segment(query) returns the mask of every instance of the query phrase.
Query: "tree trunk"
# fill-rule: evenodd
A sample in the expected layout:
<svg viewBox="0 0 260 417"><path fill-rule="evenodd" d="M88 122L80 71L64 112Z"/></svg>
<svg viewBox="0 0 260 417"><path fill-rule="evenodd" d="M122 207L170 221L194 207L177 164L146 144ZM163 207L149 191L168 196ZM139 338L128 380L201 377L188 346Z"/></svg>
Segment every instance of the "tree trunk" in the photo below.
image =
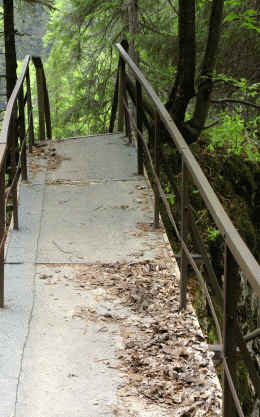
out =
<svg viewBox="0 0 260 417"><path fill-rule="evenodd" d="M201 74L200 74L198 90L196 104L194 114L190 124L197 131L197 135L199 135L204 126L207 118L210 102L210 98L213 85L212 77L215 66L218 46L220 37L223 12L224 0L214 0L212 6L209 28L207 45L205 55L203 60Z"/></svg>
<svg viewBox="0 0 260 417"><path fill-rule="evenodd" d="M196 49L195 40L195 1L185 0L179 0L179 13L178 17L179 35L179 54L177 76L172 90L169 97L166 107L178 125L184 121L187 107L190 100L194 95L195 62Z"/></svg>
<svg viewBox="0 0 260 417"><path fill-rule="evenodd" d="M138 62L139 64L138 54L135 48L135 36L138 34L139 30L139 21L138 4L138 0L127 0L128 21L128 25L129 31L131 37L129 43L129 55L138 66Z"/></svg>
<svg viewBox="0 0 260 417"><path fill-rule="evenodd" d="M129 46L129 54L133 61L139 66L139 59L138 54L135 47L135 38L139 31L139 17L138 4L138 0L127 0L127 10L128 30L130 35ZM131 120L128 121L129 127L129 138L130 142L133 142L135 137L135 131L131 122ZM134 107L132 102L130 101L129 105L130 113L134 118L134 111L135 113ZM131 70L130 72L130 78L131 76Z"/></svg>
<svg viewBox="0 0 260 417"><path fill-rule="evenodd" d="M4 18L4 27L5 49L6 71L6 80L7 96L7 100L9 100L15 85L17 77L16 72L17 65L15 43L14 15L13 0L3 0Z"/></svg>
<svg viewBox="0 0 260 417"><path fill-rule="evenodd" d="M179 52L178 69L176 79L168 100L166 107L186 140L189 144L197 140L205 124L209 109L210 97L212 90L212 76L215 65L217 52L220 36L223 13L224 0L213 0L211 8L211 15L210 19L207 44L205 53L201 68L198 85L197 93L194 86L195 82L196 53L195 30L195 1L185 0L179 0L179 12L178 16L179 22ZM191 99L196 97L196 102L193 117L190 121L185 122L186 111Z"/></svg>

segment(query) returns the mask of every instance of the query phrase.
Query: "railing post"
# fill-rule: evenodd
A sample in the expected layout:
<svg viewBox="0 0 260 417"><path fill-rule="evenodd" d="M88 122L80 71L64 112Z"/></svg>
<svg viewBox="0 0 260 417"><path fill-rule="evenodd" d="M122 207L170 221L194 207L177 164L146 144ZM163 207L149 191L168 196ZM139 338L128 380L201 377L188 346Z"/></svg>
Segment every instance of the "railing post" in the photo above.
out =
<svg viewBox="0 0 260 417"><path fill-rule="evenodd" d="M38 136L38 140L45 140L45 109L44 96L43 77L43 73L42 66L40 58L36 57L33 57L33 62L35 66L36 72L37 92L38 106L39 128Z"/></svg>
<svg viewBox="0 0 260 417"><path fill-rule="evenodd" d="M118 115L118 130L123 133L124 125L124 113L125 115L124 108L124 100L125 80L125 63L124 61L120 56L119 61L119 80L118 99L118 108L119 106Z"/></svg>
<svg viewBox="0 0 260 417"><path fill-rule="evenodd" d="M51 140L52 136L52 129L51 122L50 107L49 98L45 75L43 65L41 65L42 77L43 81L44 99L45 116L46 128L47 139Z"/></svg>
<svg viewBox="0 0 260 417"><path fill-rule="evenodd" d="M4 249L5 247L4 243L5 241L4 237L5 233L5 160L2 166L1 165L0 176L0 246L0 300L0 308L4 308ZM4 145L0 145L1 146L6 146Z"/></svg>
<svg viewBox="0 0 260 417"><path fill-rule="evenodd" d="M32 148L34 144L35 139L34 136L34 129L33 116L33 112L31 96L31 91L30 78L29 67L28 70L26 74L26 79L27 99L27 108L28 116L27 114L28 119L28 123L29 143L29 152L32 153Z"/></svg>
<svg viewBox="0 0 260 417"><path fill-rule="evenodd" d="M18 130L21 141L21 169L22 179L26 181L27 181L28 178L27 173L27 159L26 148L25 127L25 109L24 94L23 87L22 87L18 98L19 118L19 123Z"/></svg>
<svg viewBox="0 0 260 417"><path fill-rule="evenodd" d="M159 123L158 113L155 110L154 119L154 158L156 174L157 174L158 178L160 177L160 157L159 159L160 153L160 147L158 131ZM159 208L160 200L158 191L156 186L154 196L154 227L155 229L159 228Z"/></svg>
<svg viewBox="0 0 260 417"><path fill-rule="evenodd" d="M12 183L15 177L17 168L16 155L16 149L18 145L17 128L17 102L15 105L15 110L12 117L10 127L10 149L11 171L11 183ZM18 206L17 185L17 181L13 184L12 193L13 210L14 230L18 230L19 226L18 217Z"/></svg>
<svg viewBox="0 0 260 417"><path fill-rule="evenodd" d="M132 143L131 135L130 120L129 115L127 111L125 111L125 126L126 136L128 137L129 141L129 143ZM125 100L128 105L127 99L127 97L125 94Z"/></svg>
<svg viewBox="0 0 260 417"><path fill-rule="evenodd" d="M118 105L119 87L119 65L118 65L116 81L114 93L113 98L112 107L111 112L109 129L109 133L113 133L116 119L117 109Z"/></svg>
<svg viewBox="0 0 260 417"><path fill-rule="evenodd" d="M189 202L188 193L188 171L185 165L184 159L182 157L182 179L181 202L181 237L184 242L187 243L188 229L188 206ZM188 263L188 259L185 253L184 249L182 244L181 251L181 257L180 280L180 310L186 309L187 299L187 285Z"/></svg>
<svg viewBox="0 0 260 417"><path fill-rule="evenodd" d="M142 88L140 83L137 79L136 82L136 97L137 117L137 127L138 129L142 134L143 130L143 113L142 92ZM142 139L139 132L137 132L137 148L138 168L138 175L143 175L144 173L143 152L143 146Z"/></svg>
<svg viewBox="0 0 260 417"><path fill-rule="evenodd" d="M224 356L226 359L234 385L236 385L236 354L237 356L236 348L234 330L234 323L236 314L237 300L237 290L240 284L238 280L238 270L237 265L227 245L225 245L224 266L224 341L223 339L224 347ZM237 417L236 409L226 374L224 372L224 394L223 413L224 417Z"/></svg>

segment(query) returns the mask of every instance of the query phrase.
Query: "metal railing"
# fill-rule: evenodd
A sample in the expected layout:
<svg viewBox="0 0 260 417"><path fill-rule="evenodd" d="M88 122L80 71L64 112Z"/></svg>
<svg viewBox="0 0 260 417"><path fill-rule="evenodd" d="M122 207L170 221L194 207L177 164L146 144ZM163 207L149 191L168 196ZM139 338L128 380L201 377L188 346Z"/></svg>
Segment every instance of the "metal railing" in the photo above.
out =
<svg viewBox="0 0 260 417"><path fill-rule="evenodd" d="M181 246L180 263L181 276L180 281L180 309L185 309L187 300L187 285L188 265L192 267L206 296L215 325L219 344L215 346L220 352L224 371L223 394L224 402L222 414L226 417L245 417L235 385L236 364L238 359L242 359L246 365L250 379L257 397L260 398L260 380L259 371L247 348L248 341L260 335L260 328L245 336L242 335L236 318L236 310L237 306L236 289L239 285L239 279L241 272L256 295L260 297L260 266L244 242L228 216L194 156L166 109L145 77L129 56L123 46L127 43L116 44L119 55L119 62L109 130L113 132L118 112L118 130L122 132L125 124L127 137L130 133L130 124L135 130L137 137L137 148L138 174L144 174L144 160L148 163L154 184L154 225L158 228L160 208L162 204ZM205 205L223 238L225 247L224 252L224 278L223 287L219 283L204 245L198 228L194 219L189 192L191 184L196 186ZM168 178L173 188L180 200L180 227L174 218L172 209L160 181L160 158L162 157L160 147L159 128L161 124L168 133L172 144L178 151L182 161L182 179L181 190L178 190L172 177ZM203 261L207 277L203 276L189 248L190 238ZM148 138L152 138L153 148L151 153L144 132L147 128ZM135 108L134 116L129 109L128 102L130 98ZM222 309L222 318L219 319L218 308ZM144 100L144 92L150 101ZM127 75L126 64L131 72Z"/></svg>
<svg viewBox="0 0 260 417"><path fill-rule="evenodd" d="M4 267L5 245L8 229L7 214L7 207L12 210L8 212L9 217L13 216L13 228L19 229L18 216L18 200L17 195L19 179L27 180L27 142L30 153L35 142L30 75L30 61L32 60L36 71L38 110L39 125L38 132L38 139L43 141L46 137L51 140L51 125L49 101L42 61L39 57L34 57L26 56L23 65L22 70L11 96L8 102L4 117L0 139L0 308L4 308Z"/></svg>

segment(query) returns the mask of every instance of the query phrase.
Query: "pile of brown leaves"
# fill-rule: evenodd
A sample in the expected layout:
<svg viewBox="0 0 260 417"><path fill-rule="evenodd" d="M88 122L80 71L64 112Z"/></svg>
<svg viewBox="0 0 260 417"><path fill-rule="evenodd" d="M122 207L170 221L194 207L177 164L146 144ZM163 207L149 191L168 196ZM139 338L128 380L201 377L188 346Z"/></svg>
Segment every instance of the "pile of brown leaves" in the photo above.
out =
<svg viewBox="0 0 260 417"><path fill-rule="evenodd" d="M39 163L40 158L41 159L47 159L48 161L48 170L55 170L60 164L63 160L66 160L71 159L58 154L57 154L55 146L53 146L51 142L38 142L33 146L33 150L29 161L29 165L31 173L33 173L38 170L41 166Z"/></svg>
<svg viewBox="0 0 260 417"><path fill-rule="evenodd" d="M172 264L161 264L148 261L136 263L121 263L85 266L76 277L80 288L104 286L110 297L119 299L123 309L123 317L107 315L106 319L121 320L121 333L125 347L119 351L119 355L123 369L128 375L127 381L121 389L121 396L142 395L150 402L159 404L169 408L173 413L173 417L202 416L212 417L221 415L221 391L208 348L199 326L197 318L191 305L183 312L179 311L179 282L175 275Z"/></svg>

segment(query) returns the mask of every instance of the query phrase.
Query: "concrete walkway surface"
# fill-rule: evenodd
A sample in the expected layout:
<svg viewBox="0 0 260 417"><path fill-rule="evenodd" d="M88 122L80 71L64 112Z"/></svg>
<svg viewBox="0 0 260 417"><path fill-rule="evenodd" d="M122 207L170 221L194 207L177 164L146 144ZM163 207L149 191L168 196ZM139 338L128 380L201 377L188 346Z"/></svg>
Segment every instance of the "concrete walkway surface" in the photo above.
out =
<svg viewBox="0 0 260 417"><path fill-rule="evenodd" d="M5 309L0 312L0 417L88 417L111 416L138 416L147 417L174 416L168 408L157 403L148 402L140 396L119 395L120 387L127 384L127 374L121 364L118 352L125 347L122 336L124 324L137 318L126 305L111 296L110 289L103 285L107 268L111 268L113 280L116 275L117 265L145 265L150 262L171 262L164 234L162 229L155 231L152 226L153 214L150 192L144 178L137 175L136 151L122 135L102 135L58 141L38 148L30 163L30 177L28 183L23 183L20 189L19 212L20 229L11 233L7 250L5 271L6 301ZM219 388L209 357L212 385L217 393ZM172 259L172 276L179 274ZM216 411L209 416L221 415ZM176 411L174 417L183 415Z"/></svg>

